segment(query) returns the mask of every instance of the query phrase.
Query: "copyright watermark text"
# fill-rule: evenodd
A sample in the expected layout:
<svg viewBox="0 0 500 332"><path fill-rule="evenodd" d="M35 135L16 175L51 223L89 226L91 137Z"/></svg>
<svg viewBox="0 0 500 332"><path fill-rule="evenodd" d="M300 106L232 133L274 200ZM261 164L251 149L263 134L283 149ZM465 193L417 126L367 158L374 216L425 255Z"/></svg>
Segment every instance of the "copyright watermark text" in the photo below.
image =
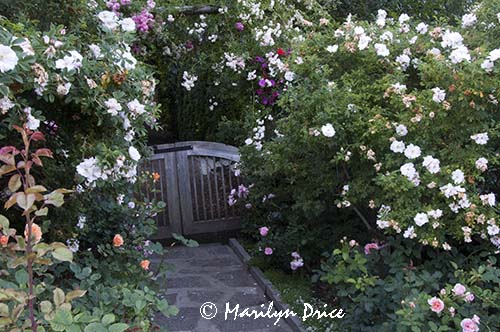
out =
<svg viewBox="0 0 500 332"><path fill-rule="evenodd" d="M302 312L298 313L290 309L282 310L276 310L272 301L268 305L262 304L259 309L255 309L255 307L242 307L238 304L233 304L226 302L224 310L224 320L235 320L245 318L262 319L260 318L275 319L274 325L277 325L282 318L294 317L298 317L304 321L311 319L341 319L346 315L342 308L330 308L325 304L321 309L315 308L310 303L304 303ZM200 313L203 319L213 319L217 314L218 310L216 305L211 302L205 302L200 308Z"/></svg>

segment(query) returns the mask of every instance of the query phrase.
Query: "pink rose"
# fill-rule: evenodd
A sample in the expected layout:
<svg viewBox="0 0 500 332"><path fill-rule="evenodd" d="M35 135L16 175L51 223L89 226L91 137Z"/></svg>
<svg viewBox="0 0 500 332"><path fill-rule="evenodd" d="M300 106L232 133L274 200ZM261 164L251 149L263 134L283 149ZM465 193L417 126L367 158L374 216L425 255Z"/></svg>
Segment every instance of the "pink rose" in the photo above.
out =
<svg viewBox="0 0 500 332"><path fill-rule="evenodd" d="M478 332L479 330L479 328L476 322L473 320L469 318L466 318L461 321L462 332Z"/></svg>
<svg viewBox="0 0 500 332"><path fill-rule="evenodd" d="M442 300L436 297L433 297L427 301L430 306L432 311L438 313L439 315L444 308L444 304Z"/></svg>
<svg viewBox="0 0 500 332"><path fill-rule="evenodd" d="M269 247L266 247L264 251L265 255L269 256L273 254L273 249Z"/></svg>
<svg viewBox="0 0 500 332"><path fill-rule="evenodd" d="M370 254L370 250L373 249L377 250L380 249L380 248L377 243L369 243L365 245L364 250L366 255Z"/></svg>
<svg viewBox="0 0 500 332"><path fill-rule="evenodd" d="M452 290L455 295L458 296L464 296L464 295L466 291L466 287L459 283L457 283L453 288Z"/></svg>
<svg viewBox="0 0 500 332"><path fill-rule="evenodd" d="M269 232L269 228L264 226L265 227L260 227L259 230L260 235L264 237L267 236L268 232Z"/></svg>
<svg viewBox="0 0 500 332"><path fill-rule="evenodd" d="M464 300L469 303L473 301L474 301L475 297L474 294L473 294L469 292L468 291L465 295L465 296Z"/></svg>

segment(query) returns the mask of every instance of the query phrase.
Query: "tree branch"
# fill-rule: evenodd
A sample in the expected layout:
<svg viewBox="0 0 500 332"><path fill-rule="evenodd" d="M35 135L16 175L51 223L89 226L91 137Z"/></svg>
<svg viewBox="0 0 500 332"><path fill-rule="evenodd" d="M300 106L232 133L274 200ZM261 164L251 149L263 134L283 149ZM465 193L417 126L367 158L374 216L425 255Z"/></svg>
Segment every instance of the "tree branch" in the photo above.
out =
<svg viewBox="0 0 500 332"><path fill-rule="evenodd" d="M166 8L164 6L161 10L163 11L174 12L179 14L190 15L215 14L218 14L219 12L220 7L213 6L207 5L202 5L198 6L177 6L170 8Z"/></svg>

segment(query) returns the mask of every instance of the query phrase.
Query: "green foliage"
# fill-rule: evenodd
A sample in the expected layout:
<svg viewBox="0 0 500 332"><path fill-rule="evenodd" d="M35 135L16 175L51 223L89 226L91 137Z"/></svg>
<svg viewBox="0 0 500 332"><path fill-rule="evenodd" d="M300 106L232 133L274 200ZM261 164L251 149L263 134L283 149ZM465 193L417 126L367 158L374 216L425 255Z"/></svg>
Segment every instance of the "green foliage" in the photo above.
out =
<svg viewBox="0 0 500 332"><path fill-rule="evenodd" d="M481 319L481 330L496 330L500 325L500 321L495 312L499 311L498 292L500 285L500 271L497 266L495 256L487 254L471 257L464 256L456 251L446 254L429 251L407 240L402 241L391 238L383 247L366 255L357 243L343 240L340 248L333 251L322 263L316 278L331 285L330 292L337 298L336 303L343 308L347 314L342 321L342 327L349 330L377 331L394 330L400 332L413 331L417 328L421 331L455 331L460 328L461 320L478 315ZM453 292L453 287L458 283L464 285L467 291L474 294L474 300L468 301ZM439 314L431 311L428 300L433 297L438 297L444 302L444 310Z"/></svg>

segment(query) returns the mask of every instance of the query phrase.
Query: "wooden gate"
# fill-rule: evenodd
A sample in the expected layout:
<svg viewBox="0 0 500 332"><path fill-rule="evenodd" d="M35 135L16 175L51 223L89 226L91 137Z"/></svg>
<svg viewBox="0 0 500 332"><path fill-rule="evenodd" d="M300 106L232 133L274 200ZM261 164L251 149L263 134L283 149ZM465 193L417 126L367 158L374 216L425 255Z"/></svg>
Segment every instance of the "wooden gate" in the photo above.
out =
<svg viewBox="0 0 500 332"><path fill-rule="evenodd" d="M237 148L219 143L195 141L170 144L157 145L153 147L155 152L154 156L144 163L143 170L160 173L160 180L155 184L157 191L155 199L164 201L167 205L164 211L156 216L158 231L156 238L169 238L173 232L186 235L232 230L240 228L239 212L236 207L228 206L228 197L232 188L237 188L241 180L235 173L235 165L239 160L239 153Z"/></svg>

